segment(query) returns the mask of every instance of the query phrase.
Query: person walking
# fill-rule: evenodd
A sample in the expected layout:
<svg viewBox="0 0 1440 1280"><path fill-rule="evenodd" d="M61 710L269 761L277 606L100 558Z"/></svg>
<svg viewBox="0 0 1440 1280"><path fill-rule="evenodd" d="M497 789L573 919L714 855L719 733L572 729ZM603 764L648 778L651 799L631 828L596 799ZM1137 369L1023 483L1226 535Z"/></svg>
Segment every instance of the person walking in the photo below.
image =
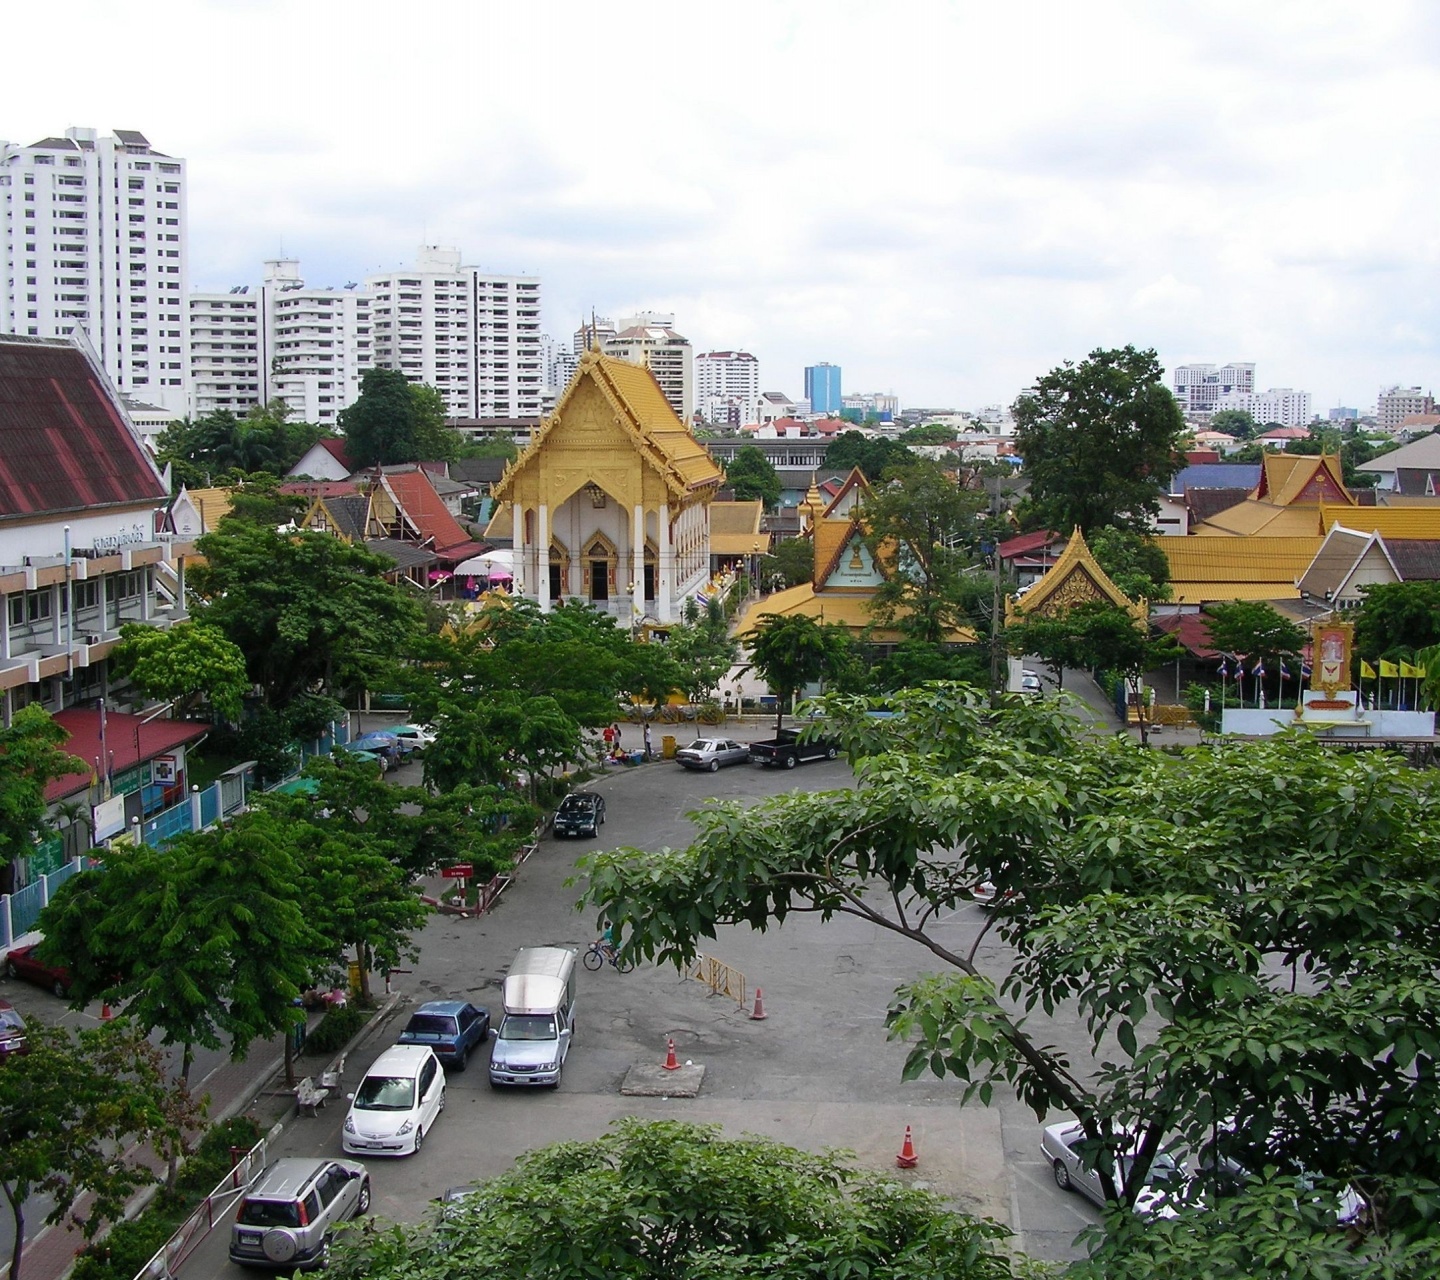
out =
<svg viewBox="0 0 1440 1280"><path fill-rule="evenodd" d="M649 721L646 721L643 729L643 741L644 757L647 762L653 759L652 750L651 726Z"/></svg>

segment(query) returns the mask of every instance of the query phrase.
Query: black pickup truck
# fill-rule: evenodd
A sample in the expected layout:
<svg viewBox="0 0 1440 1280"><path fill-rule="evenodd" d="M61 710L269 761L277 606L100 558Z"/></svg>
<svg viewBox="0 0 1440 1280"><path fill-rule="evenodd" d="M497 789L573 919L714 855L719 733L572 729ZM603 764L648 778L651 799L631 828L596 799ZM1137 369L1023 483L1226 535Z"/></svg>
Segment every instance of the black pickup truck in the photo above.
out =
<svg viewBox="0 0 1440 1280"><path fill-rule="evenodd" d="M798 763L821 759L835 759L838 754L838 746L832 739L814 738L802 743L796 730L781 730L774 739L750 743L749 756L750 762L770 766L781 766L787 769L794 768Z"/></svg>

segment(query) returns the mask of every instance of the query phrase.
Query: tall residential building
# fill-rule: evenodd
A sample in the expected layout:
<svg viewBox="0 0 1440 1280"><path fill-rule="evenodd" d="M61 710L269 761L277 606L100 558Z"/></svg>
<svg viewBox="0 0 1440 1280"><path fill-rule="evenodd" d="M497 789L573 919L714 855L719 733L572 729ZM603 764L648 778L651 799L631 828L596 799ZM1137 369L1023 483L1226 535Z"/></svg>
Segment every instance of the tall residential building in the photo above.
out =
<svg viewBox="0 0 1440 1280"><path fill-rule="evenodd" d="M573 333L572 346L573 354L577 358L594 345L603 349L604 344L616 336L617 330L615 323L612 319L604 317L593 317L589 320L582 321L582 325Z"/></svg>
<svg viewBox="0 0 1440 1280"><path fill-rule="evenodd" d="M644 312L636 316L622 319L614 337L602 341L602 352L649 367L676 416L689 427L694 411L694 385L693 352L690 341L675 331L673 315Z"/></svg>
<svg viewBox="0 0 1440 1280"><path fill-rule="evenodd" d="M337 427L338 414L357 398L363 373L378 362L372 345L370 296L352 289L307 287L295 259L267 260L261 292L263 401L282 400L289 406L296 420Z"/></svg>
<svg viewBox="0 0 1440 1280"><path fill-rule="evenodd" d="M842 407L841 367L827 362L822 362L813 366L806 366L804 370L804 384L805 398L809 401L813 415L822 415L839 412Z"/></svg>
<svg viewBox="0 0 1440 1280"><path fill-rule="evenodd" d="M706 421L712 425L736 427L758 422L758 404L760 393L758 361L754 355L741 351L722 351L696 355L694 364L697 408Z"/></svg>
<svg viewBox="0 0 1440 1280"><path fill-rule="evenodd" d="M1256 423L1262 425L1274 423L1287 427L1305 427L1312 419L1310 392L1287 388L1273 388L1263 392L1232 392L1221 396L1214 404L1213 409L1237 409L1249 412Z"/></svg>
<svg viewBox="0 0 1440 1280"><path fill-rule="evenodd" d="M188 294L185 161L155 151L141 132L117 129L112 137L99 137L93 128L70 128L63 137L48 137L28 146L0 142L0 187L4 191L3 233L5 289L0 294L0 332L52 338L82 328L117 390L179 414L185 413L187 381L186 301Z"/></svg>
<svg viewBox="0 0 1440 1280"><path fill-rule="evenodd" d="M1377 402L1377 419L1381 429L1392 431L1397 430L1405 418L1412 414L1434 414L1436 402L1430 393L1421 391L1418 386L1406 388L1392 386L1381 389Z"/></svg>
<svg viewBox="0 0 1440 1280"><path fill-rule="evenodd" d="M260 293L251 293L248 286L238 286L225 293L192 293L188 300L190 355L190 390L188 412L194 419L224 410L241 416L261 402L266 365L261 352Z"/></svg>
<svg viewBox="0 0 1440 1280"><path fill-rule="evenodd" d="M1174 390L1183 412L1207 414L1215 410L1220 397L1231 394L1247 394L1254 391L1254 363L1231 362L1221 367L1210 364L1190 364L1177 366L1173 372Z"/></svg>

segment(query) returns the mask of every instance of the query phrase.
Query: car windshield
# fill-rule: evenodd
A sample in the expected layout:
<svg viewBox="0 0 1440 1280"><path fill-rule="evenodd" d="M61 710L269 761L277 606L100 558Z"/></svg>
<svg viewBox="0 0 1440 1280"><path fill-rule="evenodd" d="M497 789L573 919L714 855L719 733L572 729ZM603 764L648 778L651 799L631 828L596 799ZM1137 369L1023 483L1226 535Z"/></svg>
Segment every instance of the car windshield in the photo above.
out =
<svg viewBox="0 0 1440 1280"><path fill-rule="evenodd" d="M698 739L691 742L684 750L702 753L706 752L712 749L712 740Z"/></svg>
<svg viewBox="0 0 1440 1280"><path fill-rule="evenodd" d="M0 1029L23 1030L25 1025L20 1015L12 1008L0 1009Z"/></svg>
<svg viewBox="0 0 1440 1280"><path fill-rule="evenodd" d="M453 1037L457 1034L456 1020L449 1016L433 1014L417 1014L412 1016L405 1029L405 1034L418 1037L437 1038Z"/></svg>
<svg viewBox="0 0 1440 1280"><path fill-rule="evenodd" d="M293 1201L246 1199L242 1204L238 1218L242 1224L261 1227L295 1227L300 1225L298 1205Z"/></svg>
<svg viewBox="0 0 1440 1280"><path fill-rule="evenodd" d="M508 1041L529 1041L552 1040L557 1038L555 1019L550 1015L507 1015L503 1022L499 1038Z"/></svg>
<svg viewBox="0 0 1440 1280"><path fill-rule="evenodd" d="M408 1111L414 1107L414 1079L409 1077L366 1076L355 1096L355 1105L361 1109L393 1111Z"/></svg>
<svg viewBox="0 0 1440 1280"><path fill-rule="evenodd" d="M558 813L576 813L587 812L593 805L593 798L571 794L564 799L558 809Z"/></svg>

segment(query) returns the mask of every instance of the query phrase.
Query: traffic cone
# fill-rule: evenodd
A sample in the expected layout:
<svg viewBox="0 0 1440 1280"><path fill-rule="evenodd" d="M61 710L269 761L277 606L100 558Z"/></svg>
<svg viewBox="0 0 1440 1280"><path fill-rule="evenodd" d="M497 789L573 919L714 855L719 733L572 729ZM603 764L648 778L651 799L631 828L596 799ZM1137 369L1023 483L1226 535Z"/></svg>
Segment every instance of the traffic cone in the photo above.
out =
<svg viewBox="0 0 1440 1280"><path fill-rule="evenodd" d="M906 1125L904 1140L900 1154L896 1158L897 1167L907 1169L916 1167L918 1160L912 1138L911 1127Z"/></svg>
<svg viewBox="0 0 1440 1280"><path fill-rule="evenodd" d="M667 1039L667 1057L662 1068L668 1071L672 1071L680 1068L680 1064L677 1059L673 1037Z"/></svg>
<svg viewBox="0 0 1440 1280"><path fill-rule="evenodd" d="M764 1020L767 1016L763 1004L763 993L761 988L756 988L753 1010L750 1016L750 1020Z"/></svg>

